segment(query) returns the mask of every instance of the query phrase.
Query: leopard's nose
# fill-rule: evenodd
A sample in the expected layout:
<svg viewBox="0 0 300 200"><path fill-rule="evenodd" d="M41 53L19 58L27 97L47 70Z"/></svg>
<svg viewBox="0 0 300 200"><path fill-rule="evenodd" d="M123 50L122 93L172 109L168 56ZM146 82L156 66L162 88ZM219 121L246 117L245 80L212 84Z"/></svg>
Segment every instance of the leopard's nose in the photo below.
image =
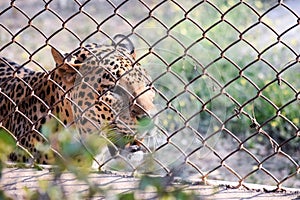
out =
<svg viewBox="0 0 300 200"><path fill-rule="evenodd" d="M136 118L139 122L140 121L144 119L149 118L148 114L144 113L144 114L137 115Z"/></svg>
<svg viewBox="0 0 300 200"><path fill-rule="evenodd" d="M128 147L128 151L132 153L136 152L141 150L141 146L137 145L131 145Z"/></svg>
<svg viewBox="0 0 300 200"><path fill-rule="evenodd" d="M136 117L138 119L142 118L144 115L147 115L146 111L147 112L141 105L140 105L135 102L134 102L132 106L131 107L131 113L132 117Z"/></svg>

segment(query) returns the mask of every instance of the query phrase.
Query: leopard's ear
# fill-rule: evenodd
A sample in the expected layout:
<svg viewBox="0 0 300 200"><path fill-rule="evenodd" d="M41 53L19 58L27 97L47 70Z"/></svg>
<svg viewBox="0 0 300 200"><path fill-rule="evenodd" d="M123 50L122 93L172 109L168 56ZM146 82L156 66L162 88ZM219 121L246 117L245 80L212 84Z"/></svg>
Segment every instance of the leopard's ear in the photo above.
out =
<svg viewBox="0 0 300 200"><path fill-rule="evenodd" d="M129 53L135 61L136 58L135 48L132 42L129 38L129 37L122 34L118 34L113 37L113 44L117 46L120 46L128 50Z"/></svg>
<svg viewBox="0 0 300 200"><path fill-rule="evenodd" d="M57 72L62 79L65 83L74 83L76 78L77 73L81 65L82 64L75 64L71 62L73 61L67 61L67 59L56 49L52 47L51 50L52 55L57 67Z"/></svg>
<svg viewBox="0 0 300 200"><path fill-rule="evenodd" d="M61 66L64 62L64 57L58 50L53 47L51 47L51 52L55 62L57 66Z"/></svg>

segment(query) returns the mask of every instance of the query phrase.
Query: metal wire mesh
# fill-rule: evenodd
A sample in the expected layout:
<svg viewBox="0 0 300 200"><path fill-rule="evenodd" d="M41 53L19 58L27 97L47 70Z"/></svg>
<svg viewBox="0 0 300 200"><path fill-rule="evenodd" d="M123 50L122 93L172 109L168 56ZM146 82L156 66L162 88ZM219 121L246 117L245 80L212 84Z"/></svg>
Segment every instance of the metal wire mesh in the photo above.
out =
<svg viewBox="0 0 300 200"><path fill-rule="evenodd" d="M147 155L142 160L137 153L126 157L119 154L113 158L109 155L103 155L96 165L110 169L125 168L130 171L149 172L163 174L174 174L189 179L218 179L237 182L239 187L245 182L275 185L278 190L283 186L300 187L299 175L300 171L299 162L299 124L299 81L300 76L299 63L299 36L298 32L300 19L296 1L218 1L214 0L196 1L148 1L136 0L128 1L90 0L58 1L54 0L14 1L0 3L0 49L1 55L17 62L23 67L46 72L54 66L51 56L49 45L67 52L72 52L79 47L91 42L105 43L115 35L121 33L129 37L135 44L137 60L150 74L156 95L155 100L157 108L152 117L154 130L143 136L142 146L147 149Z"/></svg>

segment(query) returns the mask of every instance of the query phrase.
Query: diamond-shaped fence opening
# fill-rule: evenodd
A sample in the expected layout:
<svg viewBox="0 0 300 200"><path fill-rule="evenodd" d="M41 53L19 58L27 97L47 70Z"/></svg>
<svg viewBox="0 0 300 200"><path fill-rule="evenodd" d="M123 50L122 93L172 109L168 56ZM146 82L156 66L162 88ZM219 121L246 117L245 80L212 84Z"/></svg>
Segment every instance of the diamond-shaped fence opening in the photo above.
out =
<svg viewBox="0 0 300 200"><path fill-rule="evenodd" d="M299 6L295 1L267 1L263 0L247 1L219 1L215 0L197 1L145 1L67 0L21 1L0 2L0 128L12 135L23 152L20 160L15 152L9 156L13 161L38 163L48 159L48 151L64 160L72 157L79 162L82 158L74 152L80 146L87 150L94 161L93 167L104 169L165 175L172 174L188 180L196 177L200 180L214 179L238 182L238 186L248 183L274 185L278 190L283 186L298 188L300 184L299 174L300 166L299 138L300 134L299 109L300 103L299 82L300 74L299 61L300 37L298 33L300 19ZM139 68L139 64L146 70L147 74ZM135 57L132 53L133 45L135 49ZM127 49L127 53L118 51ZM52 59L51 50L56 63ZM36 148L37 143L43 144Z"/></svg>

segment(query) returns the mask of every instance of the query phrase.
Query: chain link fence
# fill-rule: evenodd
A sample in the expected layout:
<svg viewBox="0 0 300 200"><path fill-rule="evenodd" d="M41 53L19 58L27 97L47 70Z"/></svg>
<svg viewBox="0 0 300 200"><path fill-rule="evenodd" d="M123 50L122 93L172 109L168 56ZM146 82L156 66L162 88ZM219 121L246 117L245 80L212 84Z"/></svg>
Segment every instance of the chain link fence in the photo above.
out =
<svg viewBox="0 0 300 200"><path fill-rule="evenodd" d="M273 185L279 190L282 186L300 188L299 114L300 86L299 82L300 74L299 54L300 40L299 32L300 14L300 7L296 1L242 1L237 0L223 1L215 0L193 1L153 1L131 0L127 1L111 0L47 0L15 1L0 2L0 55L21 64L20 66L39 71L51 70L55 67L50 51L51 46L69 53L89 43L109 44L115 35L120 34L127 36L134 44L138 61L150 74L155 95L155 112L150 116L153 122L140 129L152 129L142 136L141 147L146 149L142 155L139 151L125 156L121 154L112 157L106 149L97 157L94 166L111 170L143 173L170 174L189 180L205 180L212 179L238 182L237 186L243 186L245 182Z"/></svg>

